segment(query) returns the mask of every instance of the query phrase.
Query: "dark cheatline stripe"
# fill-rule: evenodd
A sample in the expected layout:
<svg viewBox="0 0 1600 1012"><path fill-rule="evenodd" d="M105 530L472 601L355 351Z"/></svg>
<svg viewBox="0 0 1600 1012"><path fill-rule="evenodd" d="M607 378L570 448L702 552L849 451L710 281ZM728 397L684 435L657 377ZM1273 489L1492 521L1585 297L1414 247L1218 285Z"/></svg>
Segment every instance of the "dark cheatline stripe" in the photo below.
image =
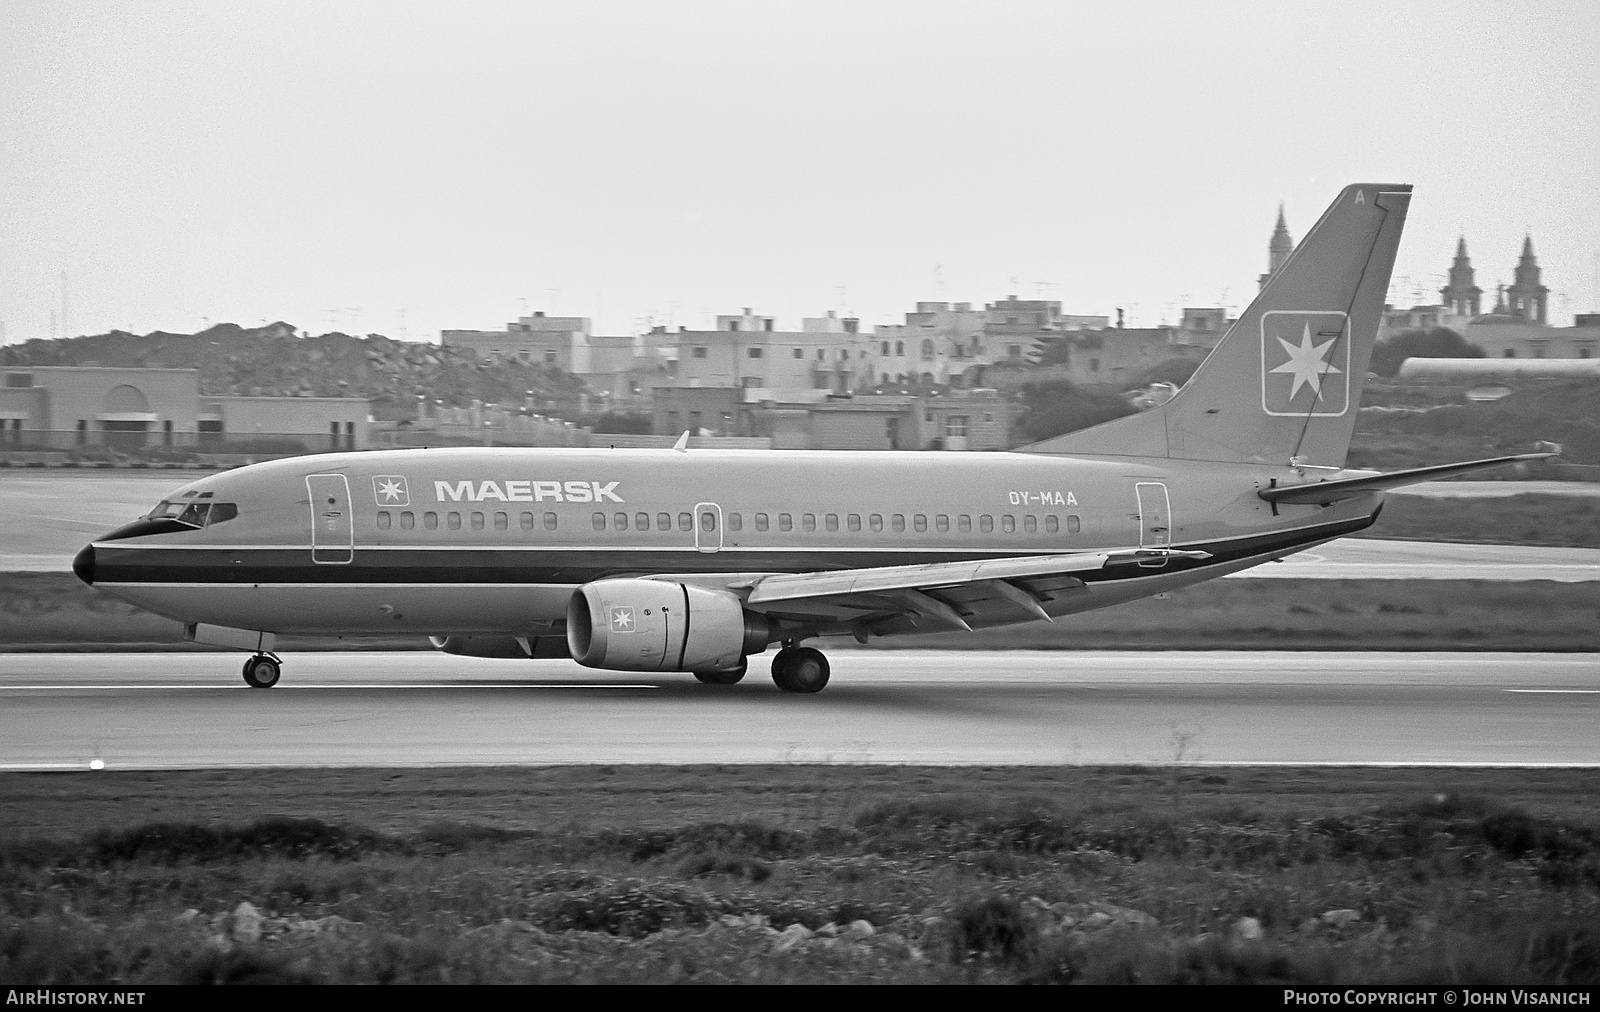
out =
<svg viewBox="0 0 1600 1012"><path fill-rule="evenodd" d="M611 577L661 573L758 572L797 573L1001 558L992 551L933 552L907 548L866 552L819 549L814 552L776 552L758 548L726 548L716 553L646 549L622 551L560 549L532 552L477 547L452 550L356 549L350 564L313 565L308 548L216 549L145 549L120 546L100 549L95 557L94 583L99 587L121 583L278 584L580 584ZM1158 571L1172 573L1210 567L1269 552L1289 549L1365 529L1373 518L1362 517L1307 529L1267 533L1235 540L1186 544L1182 548L1211 552L1210 560L1173 559ZM1090 583L1151 576L1156 570L1131 565L1073 574Z"/></svg>

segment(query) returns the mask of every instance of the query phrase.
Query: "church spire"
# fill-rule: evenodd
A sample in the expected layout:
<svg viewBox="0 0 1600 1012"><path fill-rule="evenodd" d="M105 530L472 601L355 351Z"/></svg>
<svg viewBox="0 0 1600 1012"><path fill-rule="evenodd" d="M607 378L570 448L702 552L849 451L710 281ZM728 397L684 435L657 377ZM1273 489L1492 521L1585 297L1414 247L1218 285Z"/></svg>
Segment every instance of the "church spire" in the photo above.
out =
<svg viewBox="0 0 1600 1012"><path fill-rule="evenodd" d="M1540 324L1546 324L1548 288L1541 283L1541 272L1531 242L1531 233L1525 239L1520 260L1514 271L1514 283L1507 290L1509 312L1530 322Z"/></svg>
<svg viewBox="0 0 1600 1012"><path fill-rule="evenodd" d="M1268 281L1286 261L1294 248L1294 243L1288 231L1283 204L1280 202L1278 218L1269 243L1269 264L1267 272L1261 275L1258 280L1260 289L1264 289Z"/></svg>
<svg viewBox="0 0 1600 1012"><path fill-rule="evenodd" d="M1439 291L1447 315L1474 317L1480 315L1480 302L1482 291L1475 283L1475 272L1471 265L1463 235L1459 240L1454 263L1450 269L1448 285Z"/></svg>

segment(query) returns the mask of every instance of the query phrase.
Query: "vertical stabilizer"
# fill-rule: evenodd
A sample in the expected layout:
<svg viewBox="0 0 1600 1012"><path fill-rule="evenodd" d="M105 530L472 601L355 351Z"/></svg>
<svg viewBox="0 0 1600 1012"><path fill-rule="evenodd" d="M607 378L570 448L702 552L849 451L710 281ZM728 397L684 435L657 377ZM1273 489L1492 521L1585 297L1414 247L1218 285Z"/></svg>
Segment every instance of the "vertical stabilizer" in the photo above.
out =
<svg viewBox="0 0 1600 1012"><path fill-rule="evenodd" d="M1357 184L1345 188L1177 395L1160 407L1025 447L1026 452L1096 455L1161 456L1186 459L1341 467L1344 463L1412 188L1401 184Z"/></svg>

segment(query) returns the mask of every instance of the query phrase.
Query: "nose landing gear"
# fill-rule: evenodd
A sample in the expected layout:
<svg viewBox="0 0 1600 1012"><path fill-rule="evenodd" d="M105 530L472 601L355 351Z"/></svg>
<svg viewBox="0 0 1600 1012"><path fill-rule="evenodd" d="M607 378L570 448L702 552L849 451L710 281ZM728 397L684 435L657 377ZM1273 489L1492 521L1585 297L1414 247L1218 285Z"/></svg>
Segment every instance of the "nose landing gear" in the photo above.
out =
<svg viewBox="0 0 1600 1012"><path fill-rule="evenodd" d="M261 653L253 656L245 662L242 673L244 681L253 688L265 689L273 687L278 681L281 675L281 660L273 654Z"/></svg>
<svg viewBox="0 0 1600 1012"><path fill-rule="evenodd" d="M786 646L774 656L771 669L773 682L784 692L811 694L821 691L829 681L830 667L825 655L819 650L807 647Z"/></svg>

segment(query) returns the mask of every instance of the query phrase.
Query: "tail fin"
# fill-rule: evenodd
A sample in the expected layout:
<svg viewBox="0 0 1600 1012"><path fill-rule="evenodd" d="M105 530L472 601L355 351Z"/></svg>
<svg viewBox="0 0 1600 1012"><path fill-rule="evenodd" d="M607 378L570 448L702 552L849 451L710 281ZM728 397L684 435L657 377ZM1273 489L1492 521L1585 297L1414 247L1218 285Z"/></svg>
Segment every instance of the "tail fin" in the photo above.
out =
<svg viewBox="0 0 1600 1012"><path fill-rule="evenodd" d="M1410 185L1359 184L1347 186L1176 396L1157 408L1024 447L1025 452L1123 456L1131 455L1219 461L1342 466L1348 450L1376 332L1410 198Z"/></svg>

